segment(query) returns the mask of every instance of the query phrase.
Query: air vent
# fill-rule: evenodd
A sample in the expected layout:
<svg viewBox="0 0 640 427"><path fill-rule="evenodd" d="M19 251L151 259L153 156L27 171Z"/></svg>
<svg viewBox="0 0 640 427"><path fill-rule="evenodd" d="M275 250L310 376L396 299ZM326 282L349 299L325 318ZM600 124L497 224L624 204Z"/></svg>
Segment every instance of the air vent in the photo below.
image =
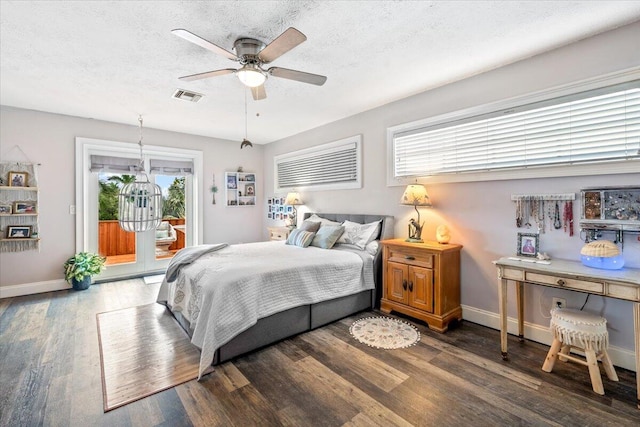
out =
<svg viewBox="0 0 640 427"><path fill-rule="evenodd" d="M174 92L173 97L179 99L192 102L198 102L204 95L189 91L181 89L177 89L175 93Z"/></svg>

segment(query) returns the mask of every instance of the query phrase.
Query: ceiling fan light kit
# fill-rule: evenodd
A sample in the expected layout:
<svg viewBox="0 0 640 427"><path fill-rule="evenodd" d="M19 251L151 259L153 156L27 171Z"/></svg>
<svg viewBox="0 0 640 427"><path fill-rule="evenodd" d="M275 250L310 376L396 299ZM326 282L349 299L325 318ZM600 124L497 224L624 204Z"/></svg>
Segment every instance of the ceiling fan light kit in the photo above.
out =
<svg viewBox="0 0 640 427"><path fill-rule="evenodd" d="M261 70L254 64L247 64L239 70L236 73L240 81L246 86L250 88L254 88L260 86L265 82L266 78L265 73Z"/></svg>
<svg viewBox="0 0 640 427"><path fill-rule="evenodd" d="M179 79L186 81L193 81L228 74L235 73L241 82L252 90L254 100L266 99L264 84L268 75L320 86L326 82L326 76L299 71L276 67L265 69L261 67L275 60L306 40L306 36L295 28L290 27L270 43L266 45L259 40L245 37L237 39L234 43L235 54L200 37L184 29L172 29L173 34L199 46L229 59L240 63L242 67L238 69L227 68L184 76Z"/></svg>

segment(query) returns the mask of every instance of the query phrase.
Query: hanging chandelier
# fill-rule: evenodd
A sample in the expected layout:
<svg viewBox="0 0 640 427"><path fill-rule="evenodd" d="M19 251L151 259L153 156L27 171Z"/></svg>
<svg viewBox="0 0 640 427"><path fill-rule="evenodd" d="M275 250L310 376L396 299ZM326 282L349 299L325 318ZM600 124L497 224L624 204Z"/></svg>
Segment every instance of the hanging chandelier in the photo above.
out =
<svg viewBox="0 0 640 427"><path fill-rule="evenodd" d="M125 231L134 232L143 232L148 230L155 229L159 226L162 219L162 195L161 188L157 185L150 182L148 176L144 170L144 163L142 145L142 129L143 121L142 116L138 116L140 135L139 139L140 159L140 164L136 169L136 177L135 182L124 185L119 193L118 200L118 219L120 227Z"/></svg>
<svg viewBox="0 0 640 427"><path fill-rule="evenodd" d="M247 91L245 90L244 92L245 96L244 100L245 108L245 137L241 143L240 148L242 149L246 146L253 148L253 144L248 140L248 134L247 127L248 129L247 102Z"/></svg>

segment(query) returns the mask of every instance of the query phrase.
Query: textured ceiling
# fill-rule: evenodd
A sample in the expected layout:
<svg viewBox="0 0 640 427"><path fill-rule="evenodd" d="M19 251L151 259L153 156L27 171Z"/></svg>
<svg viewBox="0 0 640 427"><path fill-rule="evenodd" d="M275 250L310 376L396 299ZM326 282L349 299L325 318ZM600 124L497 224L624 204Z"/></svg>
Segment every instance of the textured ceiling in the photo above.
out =
<svg viewBox="0 0 640 427"><path fill-rule="evenodd" d="M240 141L245 133L244 101L246 90L233 74L188 83L177 80L181 76L223 68L236 68L238 64L172 35L171 29L184 28L230 51L237 37L254 37L268 43L291 25L305 34L308 40L268 65L327 75L327 83L321 87L270 77L265 84L268 99L255 102L248 93L248 138L255 143L268 143L457 80L490 70L640 19L640 1L205 1L0 1L0 103L4 105L136 125L140 113L147 127ZM198 104L171 98L177 87L206 95Z"/></svg>

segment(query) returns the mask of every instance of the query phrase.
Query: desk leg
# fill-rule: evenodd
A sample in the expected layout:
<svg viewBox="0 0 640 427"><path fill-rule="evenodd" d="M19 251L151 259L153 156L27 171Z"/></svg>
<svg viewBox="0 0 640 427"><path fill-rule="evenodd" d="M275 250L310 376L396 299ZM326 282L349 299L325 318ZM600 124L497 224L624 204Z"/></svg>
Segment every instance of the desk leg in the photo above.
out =
<svg viewBox="0 0 640 427"><path fill-rule="evenodd" d="M640 410L640 303L636 302L633 307L634 321L634 328L635 350L636 374L637 400L638 407Z"/></svg>
<svg viewBox="0 0 640 427"><path fill-rule="evenodd" d="M518 322L518 336L520 342L524 342L524 295L523 297L524 289L524 283L519 281L516 284L517 308Z"/></svg>
<svg viewBox="0 0 640 427"><path fill-rule="evenodd" d="M507 279L500 279L499 296L500 322L500 328L501 350L503 360L508 360L507 345L507 283Z"/></svg>

